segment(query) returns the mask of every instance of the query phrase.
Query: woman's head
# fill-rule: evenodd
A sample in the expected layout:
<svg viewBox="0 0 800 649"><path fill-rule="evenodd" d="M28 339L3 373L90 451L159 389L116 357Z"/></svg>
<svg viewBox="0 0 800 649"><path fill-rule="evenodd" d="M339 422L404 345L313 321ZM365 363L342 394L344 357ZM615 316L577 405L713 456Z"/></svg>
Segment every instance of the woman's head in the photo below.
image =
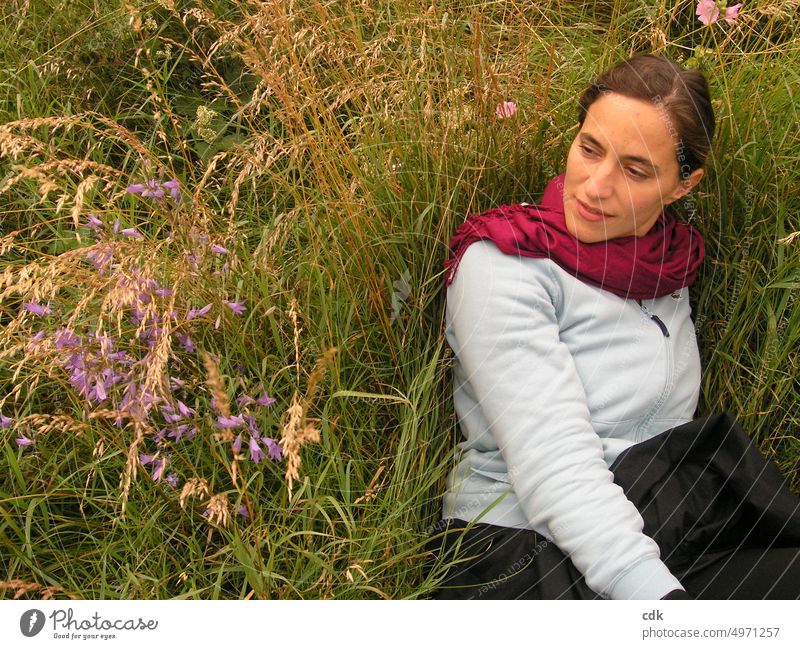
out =
<svg viewBox="0 0 800 649"><path fill-rule="evenodd" d="M715 124L706 81L700 72L683 68L661 56L641 55L627 61L604 73L584 92L579 105L579 131L570 149L565 176L564 201L567 226L573 236L586 243L633 235L642 236L651 228L664 208L691 190L703 176L703 165L708 154Z"/></svg>

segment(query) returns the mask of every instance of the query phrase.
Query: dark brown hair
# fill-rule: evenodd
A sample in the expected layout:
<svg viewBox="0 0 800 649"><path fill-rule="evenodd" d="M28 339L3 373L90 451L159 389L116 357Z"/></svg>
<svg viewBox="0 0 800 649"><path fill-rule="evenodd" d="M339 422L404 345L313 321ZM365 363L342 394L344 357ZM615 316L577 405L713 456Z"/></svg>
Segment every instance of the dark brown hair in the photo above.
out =
<svg viewBox="0 0 800 649"><path fill-rule="evenodd" d="M686 179L691 172L703 166L710 149L715 127L715 119L706 80L702 73L695 69L687 69L660 55L642 54L625 61L598 76L580 98L578 121L582 128L588 110L592 103L602 95L610 92L645 101L664 109L671 122L669 126L676 140L678 165L681 178Z"/></svg>

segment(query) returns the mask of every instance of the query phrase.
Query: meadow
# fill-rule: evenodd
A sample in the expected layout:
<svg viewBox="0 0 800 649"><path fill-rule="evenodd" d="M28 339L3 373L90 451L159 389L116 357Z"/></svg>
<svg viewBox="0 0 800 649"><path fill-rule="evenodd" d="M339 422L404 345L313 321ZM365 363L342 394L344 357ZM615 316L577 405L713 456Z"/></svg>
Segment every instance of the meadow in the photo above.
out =
<svg viewBox="0 0 800 649"><path fill-rule="evenodd" d="M467 214L510 202L536 202L549 179L561 172L577 125L577 96L596 73L637 52L656 52L704 71L712 91L719 126L704 181L677 209L705 234L706 258L693 292L693 309L704 369L699 415L730 411L800 493L800 356L800 116L800 1L745 0L734 20L699 21L694 0L345 2L316 0L8 0L0 15L0 598L201 598L421 598L431 591L446 565L424 573L424 545L440 514L440 496L460 438L451 400L450 351L444 339L444 266L449 238Z"/></svg>

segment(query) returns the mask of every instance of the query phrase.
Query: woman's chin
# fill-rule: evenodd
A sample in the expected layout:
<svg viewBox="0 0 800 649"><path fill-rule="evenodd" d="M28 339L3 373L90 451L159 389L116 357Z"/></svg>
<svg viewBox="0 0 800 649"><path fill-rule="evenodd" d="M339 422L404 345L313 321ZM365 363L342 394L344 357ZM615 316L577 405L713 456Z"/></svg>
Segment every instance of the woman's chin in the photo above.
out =
<svg viewBox="0 0 800 649"><path fill-rule="evenodd" d="M566 228L571 235L579 241L586 244L602 242L608 240L608 234L602 224L588 224L578 217L568 212L565 215L565 222ZM599 225L599 227L590 227Z"/></svg>

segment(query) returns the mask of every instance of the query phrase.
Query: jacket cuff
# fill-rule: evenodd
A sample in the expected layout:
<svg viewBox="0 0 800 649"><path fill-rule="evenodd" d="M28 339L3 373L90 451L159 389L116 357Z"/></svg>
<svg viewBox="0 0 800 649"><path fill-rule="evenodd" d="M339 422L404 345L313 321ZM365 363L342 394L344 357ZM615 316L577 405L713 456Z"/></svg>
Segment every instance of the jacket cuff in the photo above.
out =
<svg viewBox="0 0 800 649"><path fill-rule="evenodd" d="M626 572L614 583L609 592L610 599L628 600L632 599L659 600L671 591L678 589L683 590L681 584L672 574L663 562L659 558L655 557L640 562Z"/></svg>

